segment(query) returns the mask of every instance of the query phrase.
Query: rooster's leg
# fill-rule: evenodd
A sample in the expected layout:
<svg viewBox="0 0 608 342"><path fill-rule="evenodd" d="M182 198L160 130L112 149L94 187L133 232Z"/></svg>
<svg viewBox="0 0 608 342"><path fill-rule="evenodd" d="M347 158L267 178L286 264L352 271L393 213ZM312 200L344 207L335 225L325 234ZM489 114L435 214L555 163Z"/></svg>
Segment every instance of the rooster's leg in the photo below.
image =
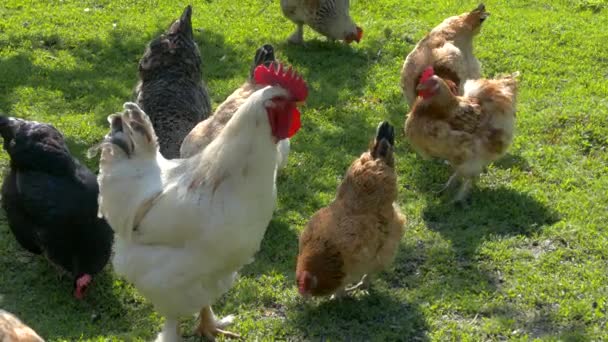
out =
<svg viewBox="0 0 608 342"><path fill-rule="evenodd" d="M360 282L353 286L344 290L347 292L351 292L357 290L367 290L370 288L371 282L370 277L366 274L361 278Z"/></svg>
<svg viewBox="0 0 608 342"><path fill-rule="evenodd" d="M453 201L455 203L462 203L468 196L473 186L473 180L470 178L466 178L463 182L458 192Z"/></svg>
<svg viewBox="0 0 608 342"><path fill-rule="evenodd" d="M436 193L439 195L443 193L447 190L453 186L458 178L458 174L456 171L448 180L446 184L439 190Z"/></svg>
<svg viewBox="0 0 608 342"><path fill-rule="evenodd" d="M179 334L179 327L177 319L169 318L167 317L165 320L162 331L160 332L155 341L155 342L166 341L180 341Z"/></svg>
<svg viewBox="0 0 608 342"><path fill-rule="evenodd" d="M300 44L303 43L303 24L299 23L295 24L297 25L296 31L288 38L288 42L296 44Z"/></svg>
<svg viewBox="0 0 608 342"><path fill-rule="evenodd" d="M201 310L199 318L200 320L199 324L195 332L197 335L206 337L209 341L215 341L215 337L220 334L230 338L240 338L241 336L237 334L227 331L221 329L224 328L232 323L235 317L232 315L227 316L219 320L216 319L210 306L206 306Z"/></svg>

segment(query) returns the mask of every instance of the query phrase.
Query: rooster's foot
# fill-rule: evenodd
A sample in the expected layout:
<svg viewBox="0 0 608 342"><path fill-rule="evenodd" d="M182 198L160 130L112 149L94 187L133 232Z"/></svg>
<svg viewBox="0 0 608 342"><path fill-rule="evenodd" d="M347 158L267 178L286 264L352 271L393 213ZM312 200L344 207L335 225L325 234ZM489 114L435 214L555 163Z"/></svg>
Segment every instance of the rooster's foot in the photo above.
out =
<svg viewBox="0 0 608 342"><path fill-rule="evenodd" d="M215 337L220 334L226 337L231 338L241 338L241 336L237 334L223 329L233 323L235 317L232 315L227 316L219 320L216 319L210 306L207 306L202 309L200 313L200 321L198 326L194 332L199 336L204 337L210 341L215 341Z"/></svg>
<svg viewBox="0 0 608 342"><path fill-rule="evenodd" d="M457 204L462 205L466 204L465 202L470 198L471 192L473 185L473 181L470 179L466 179L462 184L455 197L452 201L453 204Z"/></svg>
<svg viewBox="0 0 608 342"><path fill-rule="evenodd" d="M366 274L361 278L360 282L353 286L349 288L344 289L348 293L356 290L360 290L365 291L370 289L371 283L370 277Z"/></svg>

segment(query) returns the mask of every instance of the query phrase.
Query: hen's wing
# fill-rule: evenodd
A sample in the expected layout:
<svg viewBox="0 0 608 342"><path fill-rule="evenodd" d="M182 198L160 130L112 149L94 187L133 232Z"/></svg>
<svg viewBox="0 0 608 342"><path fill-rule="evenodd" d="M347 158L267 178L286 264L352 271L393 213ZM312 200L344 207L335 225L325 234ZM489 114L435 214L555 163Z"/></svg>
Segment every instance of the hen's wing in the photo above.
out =
<svg viewBox="0 0 608 342"><path fill-rule="evenodd" d="M44 250L47 257L54 263L60 266L69 272L74 272L76 266L74 257L75 249L81 247L82 230L91 230L97 228L96 216L97 192L85 190L83 185L72 180L34 171L17 172L15 178L17 196L13 199L17 202L8 204L13 210L19 208L17 212L9 213L9 217L18 222L27 224L14 228L21 230L14 235L27 240L27 246L36 246L34 252ZM88 236L97 236L95 232L89 231ZM93 251L89 251L91 256L98 255ZM101 268L107 259L104 259Z"/></svg>
<svg viewBox="0 0 608 342"><path fill-rule="evenodd" d="M469 102L465 102L455 109L451 114L445 121L449 124L450 128L455 131L466 132L464 133L474 134L480 126L482 114L477 104Z"/></svg>
<svg viewBox="0 0 608 342"><path fill-rule="evenodd" d="M69 224L75 221L87 220L96 217L97 192L85 189L83 185L75 182L74 180L63 177L59 177L36 171L27 171L25 172L17 172L16 177L16 183L17 191L22 209L35 222L41 225L45 225L49 224L55 226L62 224Z"/></svg>

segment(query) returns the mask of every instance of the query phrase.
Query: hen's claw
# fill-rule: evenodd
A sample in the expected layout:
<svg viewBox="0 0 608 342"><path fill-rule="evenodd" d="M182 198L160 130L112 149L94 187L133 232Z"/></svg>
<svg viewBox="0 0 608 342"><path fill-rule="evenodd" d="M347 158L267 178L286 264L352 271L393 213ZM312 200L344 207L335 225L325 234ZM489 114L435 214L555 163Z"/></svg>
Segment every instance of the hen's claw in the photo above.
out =
<svg viewBox="0 0 608 342"><path fill-rule="evenodd" d="M368 275L364 275L361 279L361 281L355 285L349 288L344 289L347 293L350 292L357 290L363 290L361 291L369 290L369 289L371 285L370 277Z"/></svg>
<svg viewBox="0 0 608 342"><path fill-rule="evenodd" d="M209 306L202 309L200 313L200 322L198 326L195 331L198 336L202 336L211 341L215 341L217 335L222 335L228 338L240 339L242 337L240 335L223 329L233 323L235 317L232 315L227 316L219 320L216 320L210 306Z"/></svg>
<svg viewBox="0 0 608 342"><path fill-rule="evenodd" d="M471 193L471 190L473 186L473 181L470 179L466 179L461 186L457 194L453 200L452 203L457 204L465 204L465 202L469 197Z"/></svg>

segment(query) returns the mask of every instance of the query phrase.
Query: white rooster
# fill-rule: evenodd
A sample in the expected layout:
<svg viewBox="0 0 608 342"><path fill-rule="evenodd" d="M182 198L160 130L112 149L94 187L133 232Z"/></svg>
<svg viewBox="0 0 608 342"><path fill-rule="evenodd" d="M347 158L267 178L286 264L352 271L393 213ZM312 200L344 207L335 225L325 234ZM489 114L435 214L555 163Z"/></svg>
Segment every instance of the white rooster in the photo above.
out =
<svg viewBox="0 0 608 342"><path fill-rule="evenodd" d="M216 335L239 336L221 329L233 321L232 315L217 321L210 306L233 285L237 271L252 260L259 247L274 209L276 197L275 179L276 175L277 142L293 136L300 127L300 114L295 104L307 98L307 84L294 72L273 64L269 67L262 65L255 69L256 83L268 85L255 92L243 103L218 136L201 152L187 159L167 160L160 154L156 136L148 117L135 103L124 103L125 112L109 115L111 130L101 145L100 172L98 178L100 189L100 215L104 216L116 233L114 270L132 283L155 307L166 319L157 341L179 341L178 317L201 311L197 333L213 340Z"/></svg>

